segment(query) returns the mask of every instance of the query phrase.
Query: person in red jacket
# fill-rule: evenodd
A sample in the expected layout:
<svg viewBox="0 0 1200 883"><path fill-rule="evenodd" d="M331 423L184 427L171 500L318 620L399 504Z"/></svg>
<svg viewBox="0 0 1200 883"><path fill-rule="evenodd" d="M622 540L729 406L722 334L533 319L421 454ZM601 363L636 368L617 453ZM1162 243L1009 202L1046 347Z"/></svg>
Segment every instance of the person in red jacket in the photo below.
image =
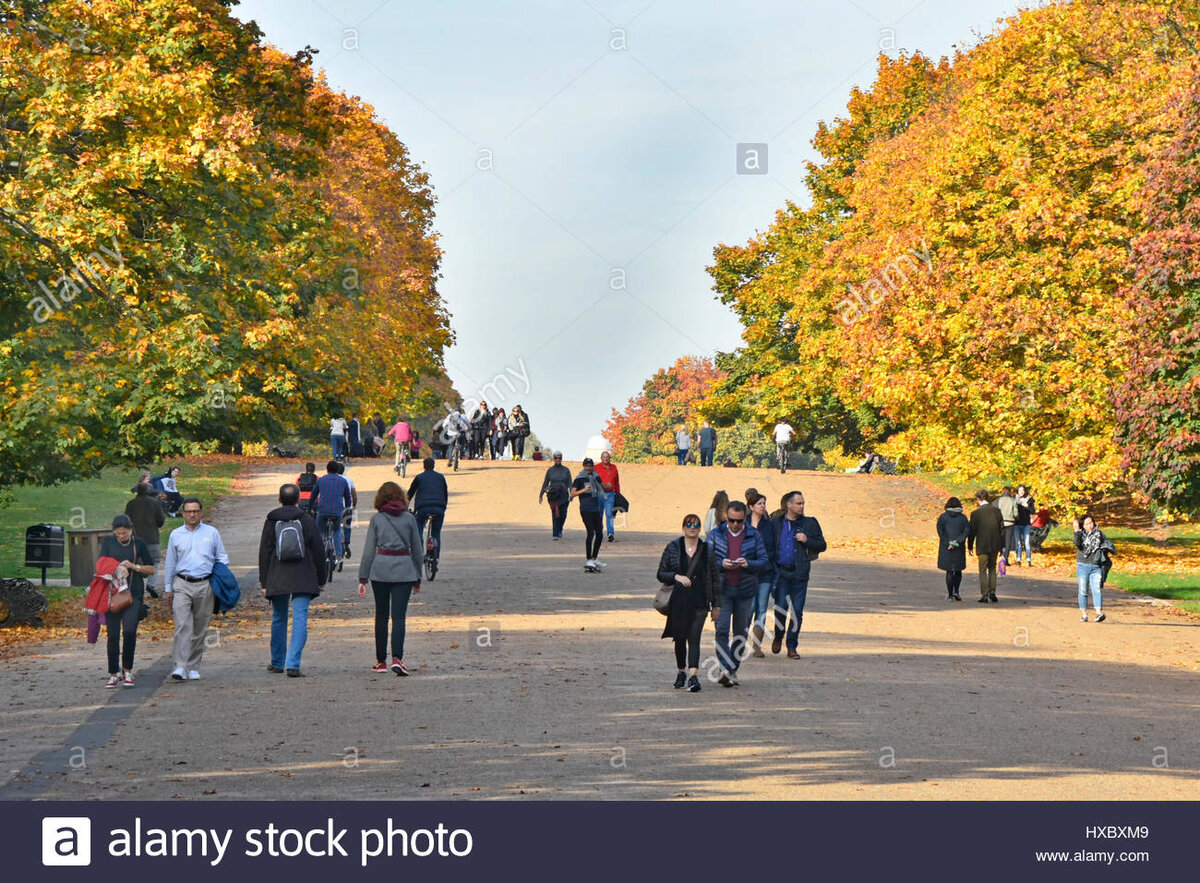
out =
<svg viewBox="0 0 1200 883"><path fill-rule="evenodd" d="M610 543L615 541L614 520L614 505L616 493L620 493L620 485L619 474L617 466L611 462L611 453L605 450L601 455L601 463L595 467L595 472L600 479L605 492L604 509L606 518L607 536Z"/></svg>

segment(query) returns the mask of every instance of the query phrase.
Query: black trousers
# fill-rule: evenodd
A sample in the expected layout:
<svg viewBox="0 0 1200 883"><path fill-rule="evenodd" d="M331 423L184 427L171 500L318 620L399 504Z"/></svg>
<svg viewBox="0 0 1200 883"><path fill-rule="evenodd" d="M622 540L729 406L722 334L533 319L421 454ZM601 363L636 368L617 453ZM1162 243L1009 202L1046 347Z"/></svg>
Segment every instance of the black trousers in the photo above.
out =
<svg viewBox="0 0 1200 883"><path fill-rule="evenodd" d="M603 536L603 516L601 512L588 512L581 509L580 512L587 534L585 541L587 560L595 560L598 556Z"/></svg>
<svg viewBox="0 0 1200 883"><path fill-rule="evenodd" d="M691 668L698 668L701 650L700 643L705 621L708 616L708 611L698 607L693 613L692 618L689 624L686 638L674 638L676 664L678 669ZM675 591L682 591L678 587Z"/></svg>
<svg viewBox="0 0 1200 883"><path fill-rule="evenodd" d="M107 638L107 648L108 670L110 674L119 674L121 670L129 671L133 670L137 636L137 631L142 598L135 595L133 603L119 613L106 612L105 619ZM122 647L122 632L125 641Z"/></svg>
<svg viewBox="0 0 1200 883"><path fill-rule="evenodd" d="M947 590L947 594L959 594L963 571L959 570L946 571L945 575Z"/></svg>
<svg viewBox="0 0 1200 883"><path fill-rule="evenodd" d="M557 503L550 502L552 518L552 535L556 537L562 537L566 518L569 507L569 502Z"/></svg>
<svg viewBox="0 0 1200 883"><path fill-rule="evenodd" d="M514 459L519 459L523 458L525 442L525 437L520 435L516 435L510 438Z"/></svg>

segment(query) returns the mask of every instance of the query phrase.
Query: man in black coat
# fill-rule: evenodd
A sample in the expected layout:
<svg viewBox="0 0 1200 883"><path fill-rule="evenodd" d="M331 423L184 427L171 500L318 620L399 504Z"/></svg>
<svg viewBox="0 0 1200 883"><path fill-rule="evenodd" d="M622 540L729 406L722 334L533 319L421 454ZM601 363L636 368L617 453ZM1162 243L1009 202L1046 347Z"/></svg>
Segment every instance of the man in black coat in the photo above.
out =
<svg viewBox="0 0 1200 883"><path fill-rule="evenodd" d="M166 517L160 500L149 482L139 482L135 487L136 496L127 502L124 513L131 518L135 535L146 543L153 564L157 565L161 559L160 531L165 523ZM154 572L145 576L145 588L151 597L158 597L155 589L157 566Z"/></svg>
<svg viewBox="0 0 1200 883"><path fill-rule="evenodd" d="M999 602L996 594L997 576L997 556L1004 547L1004 519L999 509L989 503L989 496L986 490L980 489L976 494L977 509L971 514L967 547L969 552L973 550L978 558L981 597L978 603Z"/></svg>
<svg viewBox="0 0 1200 883"><path fill-rule="evenodd" d="M798 644L812 563L828 547L820 526L815 518L805 515L805 501L801 491L791 491L781 501L783 512L772 520L772 534L775 548L766 550L775 568L775 632L772 644L772 653L779 654L786 640L788 659L799 659ZM790 607L791 621L788 616Z"/></svg>
<svg viewBox="0 0 1200 883"><path fill-rule="evenodd" d="M267 514L260 542L259 555L259 574L264 596L270 599L273 609L270 646L271 661L266 670L273 673L286 672L289 677L303 677L301 670L301 655L306 642L308 610L312 599L319 594L326 578L324 542L313 518L299 506L299 487L294 484L284 484L279 491L280 507ZM292 632L290 644L287 637L289 601L292 613Z"/></svg>

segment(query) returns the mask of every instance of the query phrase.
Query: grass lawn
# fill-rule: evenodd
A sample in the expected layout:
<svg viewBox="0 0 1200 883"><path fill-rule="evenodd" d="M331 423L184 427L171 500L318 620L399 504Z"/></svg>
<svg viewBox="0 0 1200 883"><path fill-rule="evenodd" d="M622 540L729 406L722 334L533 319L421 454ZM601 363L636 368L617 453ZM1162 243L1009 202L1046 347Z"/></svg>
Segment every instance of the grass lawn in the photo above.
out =
<svg viewBox="0 0 1200 883"><path fill-rule="evenodd" d="M138 474L138 468L109 468L97 478L49 487L20 487L15 489L10 503L0 509L0 577L27 577L36 583L40 582L41 570L24 567L25 528L44 522L62 526L65 530L89 528L108 528L114 515L123 512L126 503L131 497L130 489ZM235 458L213 460L207 458L199 463L180 462L183 471L178 483L183 494L199 496L206 504L231 491L234 478L243 464ZM182 524L182 519L167 519L161 538L163 543L170 530ZM47 570L47 578L69 578L69 568Z"/></svg>
<svg viewBox="0 0 1200 883"><path fill-rule="evenodd" d="M1108 582L1127 591L1159 598L1183 601L1200 601L1200 573L1122 573L1115 569L1111 572Z"/></svg>

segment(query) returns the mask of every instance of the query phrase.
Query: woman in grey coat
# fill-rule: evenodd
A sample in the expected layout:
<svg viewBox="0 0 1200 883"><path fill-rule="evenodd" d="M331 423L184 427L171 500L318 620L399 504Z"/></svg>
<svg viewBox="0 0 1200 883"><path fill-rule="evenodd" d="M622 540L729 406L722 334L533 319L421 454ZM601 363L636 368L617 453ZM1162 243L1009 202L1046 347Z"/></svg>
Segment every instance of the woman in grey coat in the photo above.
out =
<svg viewBox="0 0 1200 883"><path fill-rule="evenodd" d="M969 531L969 519L964 515L961 502L957 497L951 497L945 505L945 510L939 517L936 527L939 539L938 569L945 571L946 587L947 593L946 600L961 601L960 590L962 575L966 565L966 547Z"/></svg>
<svg viewBox="0 0 1200 883"><path fill-rule="evenodd" d="M416 519L408 510L406 495L397 483L389 481L381 485L375 497L374 507L378 510L369 523L359 569L359 595L365 598L367 580L371 582L375 600L375 662L372 672L386 672L387 644L389 608L392 622L392 653L391 670L401 677L409 674L403 659L407 607L412 594L421 591L421 535Z"/></svg>

